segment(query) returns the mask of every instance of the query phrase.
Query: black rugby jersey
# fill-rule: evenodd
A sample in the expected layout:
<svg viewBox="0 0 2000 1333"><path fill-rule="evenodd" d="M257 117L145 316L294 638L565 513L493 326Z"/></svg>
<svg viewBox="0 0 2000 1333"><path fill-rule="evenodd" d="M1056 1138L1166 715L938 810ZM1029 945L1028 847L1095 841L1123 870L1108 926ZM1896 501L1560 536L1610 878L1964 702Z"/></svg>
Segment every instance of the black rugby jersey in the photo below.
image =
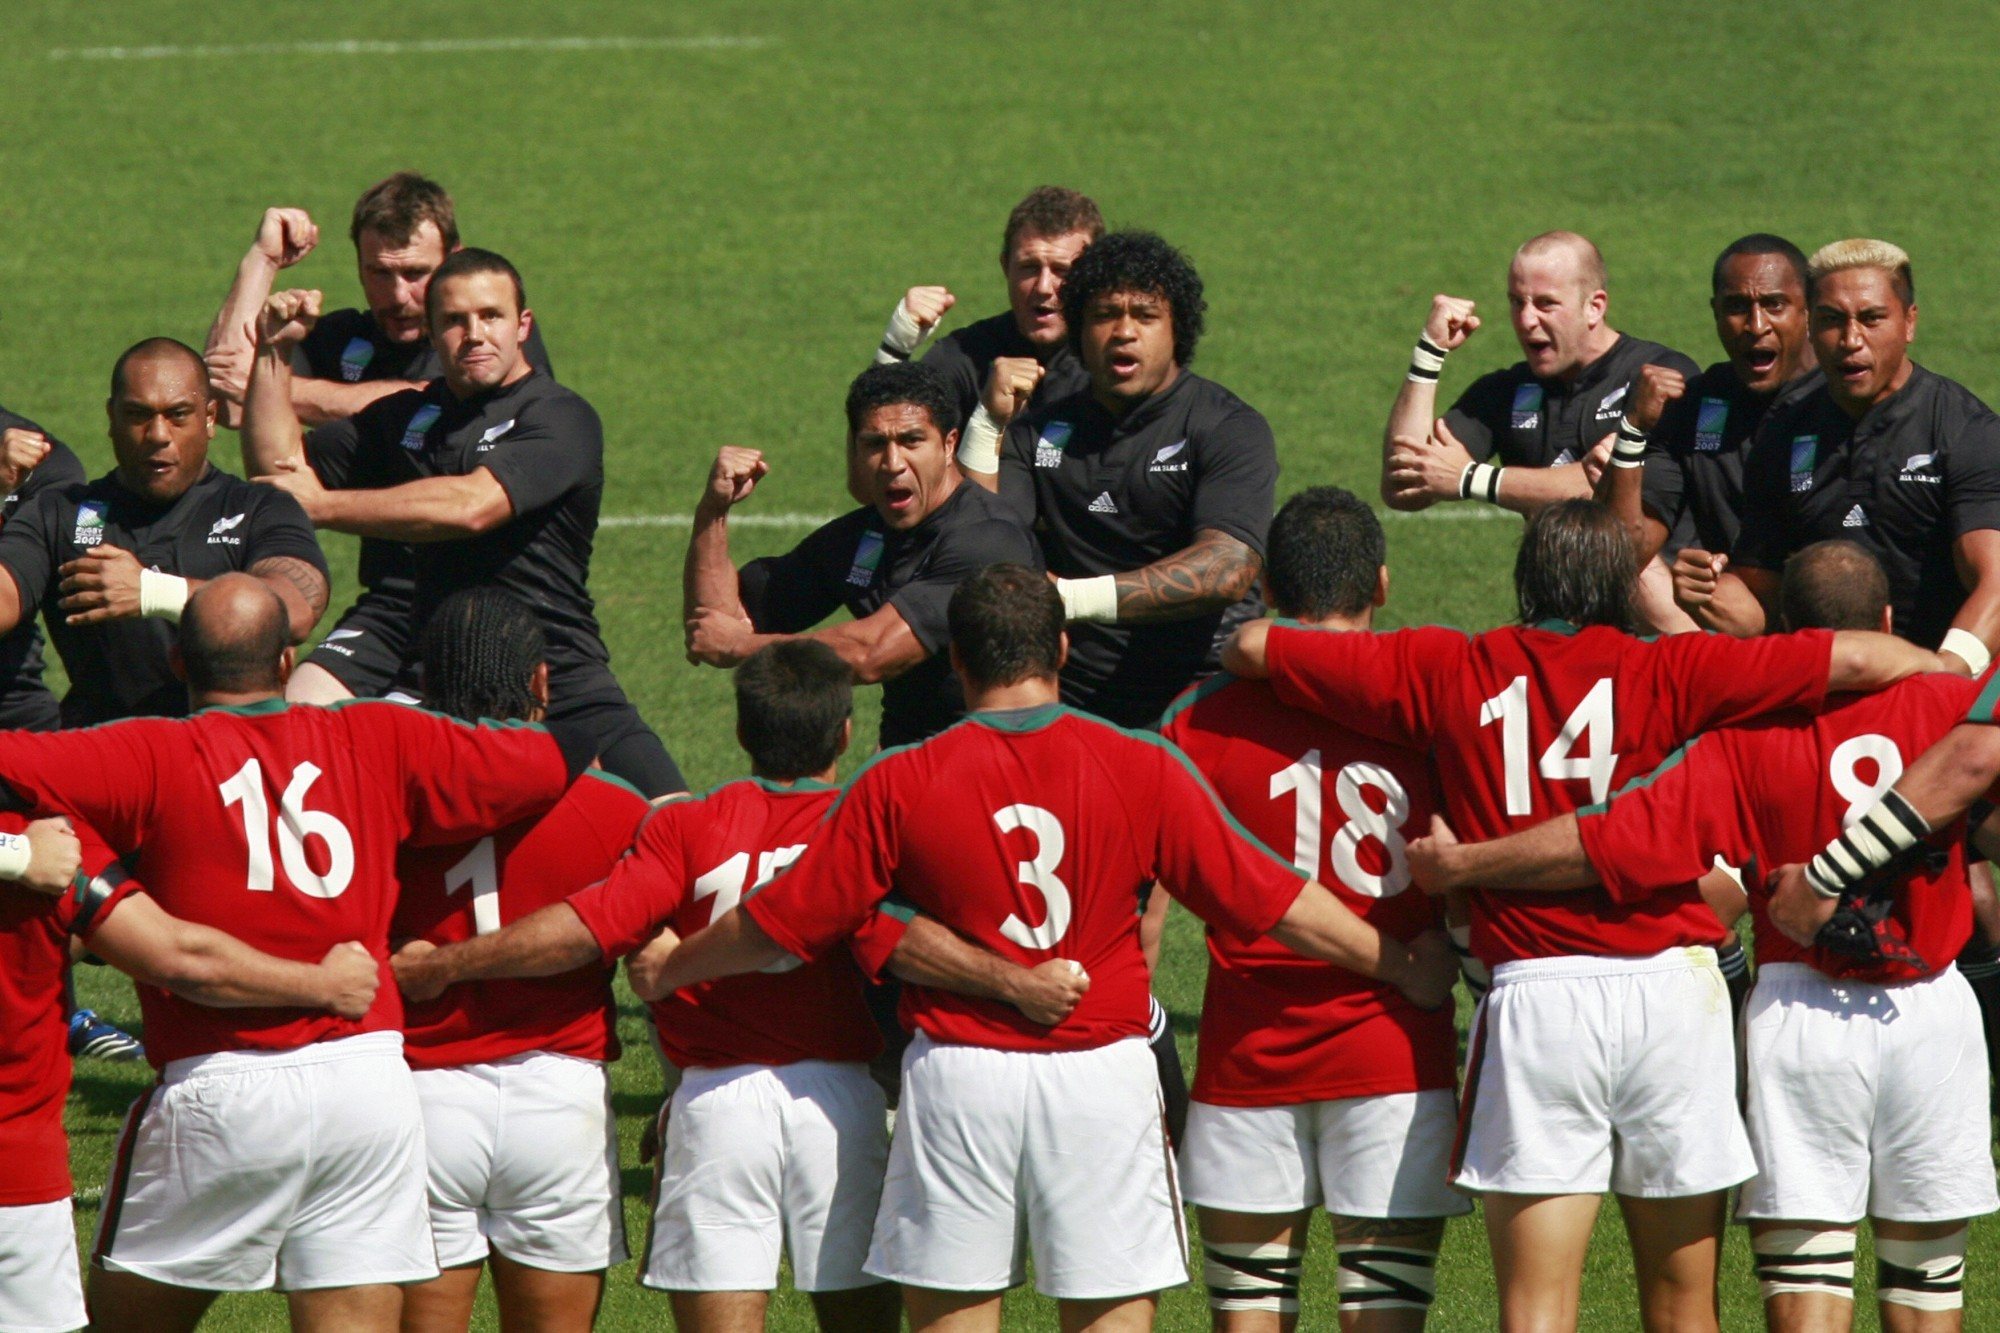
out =
<svg viewBox="0 0 2000 1333"><path fill-rule="evenodd" d="M1261 558L1273 510L1278 464L1272 431L1262 415L1219 385L1183 369L1171 386L1116 419L1086 389L1015 419L1005 435L1000 456L1000 494L1035 532L1049 569L1063 578L1130 572L1185 547L1204 529L1215 529L1243 542ZM1221 640L1238 624L1261 613L1261 600L1254 591L1230 608L1183 620L1142 623L1071 623L1070 656L1062 676L1063 701L1126 726L1148 726L1198 674L1215 668Z"/></svg>
<svg viewBox="0 0 2000 1333"><path fill-rule="evenodd" d="M33 606L23 604L21 623L0 638L0 730L48 730L60 725L57 701L44 683L43 639ZM13 493L0 502L0 522L4 522L50 487L84 482L87 478L81 461L72 450L33 421L0 407L0 431L20 429L38 432L49 440L50 452Z"/></svg>
<svg viewBox="0 0 2000 1333"><path fill-rule="evenodd" d="M1788 555L1818 540L1846 537L1874 551L1888 573L1896 634L1926 647L1936 647L1968 595L1952 561L1952 542L1970 531L2000 528L2000 419L1965 387L1914 364L1906 385L1855 421L1838 406L1825 384L1775 405L1758 430L1745 461L1743 527L1731 555L1734 564L1780 572Z"/></svg>
<svg viewBox="0 0 2000 1333"><path fill-rule="evenodd" d="M1610 349L1583 369L1573 383L1540 379L1530 374L1525 361L1481 377L1468 387L1443 417L1476 462L1492 459L1505 466L1552 467L1578 463L1602 438L1613 433L1625 412L1631 384L1645 364L1663 364L1693 379L1700 371L1691 359L1662 345L1622 334Z"/></svg>
<svg viewBox="0 0 2000 1333"><path fill-rule="evenodd" d="M965 714L963 694L949 664L948 602L960 582L989 565L1006 562L1042 568L1041 555L1026 527L997 496L968 481L960 483L943 504L910 530L889 530L872 507L855 510L821 527L784 555L750 561L739 573L740 596L755 628L762 633L802 633L843 605L858 620L887 605L895 607L929 656L921 663L883 684L880 742L883 747L913 743L942 731Z"/></svg>
<svg viewBox="0 0 2000 1333"><path fill-rule="evenodd" d="M1751 392L1728 361L1714 363L1689 383L1684 396L1668 404L1648 442L1642 490L1642 506L1669 530L1662 552L1668 559L1685 546L1716 553L1728 553L1739 534L1743 501L1743 462L1756 428L1776 402L1814 390L1825 381L1817 367L1766 395Z"/></svg>
<svg viewBox="0 0 2000 1333"><path fill-rule="evenodd" d="M942 371L948 379L960 410L959 426L961 430L982 399L993 362L1002 356L1041 359L1045 372L1027 406L1029 411L1090 387L1088 375L1066 341L1045 352L1022 335L1010 310L962 327L940 338L922 358L924 366Z"/></svg>
<svg viewBox="0 0 2000 1333"><path fill-rule="evenodd" d="M277 557L300 558L326 574L327 566L311 525L297 501L276 487L248 482L212 466L178 499L163 506L130 492L112 475L46 488L0 527L0 562L16 581L25 613L38 607L71 681L60 710L64 727L90 725L130 716L183 716L188 710L186 687L172 672L168 656L176 631L165 619L137 617L71 627L61 606L60 567L94 546L107 545L131 551L145 568L203 581Z"/></svg>

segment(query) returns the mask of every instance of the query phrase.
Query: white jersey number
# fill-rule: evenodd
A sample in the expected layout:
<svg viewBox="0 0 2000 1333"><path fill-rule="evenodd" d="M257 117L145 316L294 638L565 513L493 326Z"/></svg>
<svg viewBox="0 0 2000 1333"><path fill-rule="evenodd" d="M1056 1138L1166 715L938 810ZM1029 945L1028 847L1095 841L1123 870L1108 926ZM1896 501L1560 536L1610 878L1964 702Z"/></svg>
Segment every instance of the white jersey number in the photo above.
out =
<svg viewBox="0 0 2000 1333"><path fill-rule="evenodd" d="M1071 892L1056 872L1066 850L1065 832L1056 816L1045 808L1019 803L996 811L993 819L1003 833L1025 828L1036 840L1036 852L1031 860L1017 862L1017 880L1039 891L1045 902L1046 914L1042 925L1030 928L1017 914L1010 913L999 929L1004 937L1026 949L1050 949L1066 935L1072 912Z"/></svg>
<svg viewBox="0 0 2000 1333"><path fill-rule="evenodd" d="M1347 820L1334 834L1328 852L1337 878L1352 891L1370 898L1386 898L1405 891L1411 880L1402 828L1409 818L1409 795L1392 773L1378 765L1359 761L1345 766L1335 775L1334 798ZM1311 748L1297 761L1271 777L1269 793L1273 801L1288 792L1295 794L1295 813L1293 863L1304 875L1317 876L1320 861L1323 775L1321 751ZM1380 843L1390 863L1386 872L1378 875L1362 866L1358 850L1369 837ZM1378 812L1369 803L1363 790L1371 786L1383 794L1385 808Z"/></svg>
<svg viewBox="0 0 2000 1333"><path fill-rule="evenodd" d="M480 839L464 857L446 871L444 881L447 895L453 895L470 886L475 935L487 935L498 932L502 925L498 894L499 888L495 839L489 836Z"/></svg>
<svg viewBox="0 0 2000 1333"><path fill-rule="evenodd" d="M1619 756L1614 752L1613 683L1608 677L1598 680L1563 724L1557 736L1540 756L1537 768L1541 778L1552 781L1581 780L1589 782L1591 803L1606 801ZM1533 792L1528 765L1529 739L1528 682L1525 676L1514 678L1504 691L1482 703L1480 726L1501 723L1505 813L1511 817L1533 814ZM1585 753L1576 754L1580 740Z"/></svg>
<svg viewBox="0 0 2000 1333"><path fill-rule="evenodd" d="M322 769L306 761L295 769L280 798L275 830L278 858L293 886L308 896L324 899L338 898L349 886L355 869L354 843L347 827L334 814L304 809L306 794L322 774ZM218 788L224 807L241 804L248 857L246 885L250 891L270 892L275 890L275 865L272 850L272 821L260 762L254 757ZM314 870L306 854L306 838L318 836L326 846L328 869L323 875Z"/></svg>
<svg viewBox="0 0 2000 1333"><path fill-rule="evenodd" d="M1904 763L1899 749L1893 740L1881 734L1865 734L1850 738L1835 748L1829 759L1829 777L1835 792L1850 803L1842 818L1842 829L1849 827L1878 800L1902 775ZM1873 782L1862 780L1858 765L1864 760L1872 760L1876 770Z"/></svg>
<svg viewBox="0 0 2000 1333"><path fill-rule="evenodd" d="M694 881L694 897L696 901L706 897L714 897L710 918L711 925L741 902L749 876L750 856L748 852L738 852ZM763 851L758 855L756 879L750 888L760 888L801 856L808 846L802 843ZM759 970L765 973L781 974L802 966L802 959L785 958Z"/></svg>

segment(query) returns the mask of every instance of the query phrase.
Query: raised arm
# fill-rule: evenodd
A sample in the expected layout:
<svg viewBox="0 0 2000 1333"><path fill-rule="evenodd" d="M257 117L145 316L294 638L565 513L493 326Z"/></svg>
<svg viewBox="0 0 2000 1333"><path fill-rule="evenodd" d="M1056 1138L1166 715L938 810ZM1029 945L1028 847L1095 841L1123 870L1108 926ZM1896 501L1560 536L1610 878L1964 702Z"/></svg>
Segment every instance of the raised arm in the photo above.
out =
<svg viewBox="0 0 2000 1333"><path fill-rule="evenodd" d="M204 354L213 388L224 403L222 424L232 427L240 426L256 348L250 331L258 319L278 273L304 259L318 244L318 229L304 209L276 207L265 210L255 239L244 255L208 333Z"/></svg>
<svg viewBox="0 0 2000 1333"><path fill-rule="evenodd" d="M175 918L142 893L127 896L89 936L90 950L137 979L210 1007L292 1007L324 1010L357 1020L371 1009L380 980L380 964L360 943L336 944L317 965L275 958L211 927Z"/></svg>
<svg viewBox="0 0 2000 1333"><path fill-rule="evenodd" d="M329 490L321 485L310 469L302 468L259 479L280 487L296 498L316 527L360 536L412 543L456 541L489 533L511 521L515 515L511 497L492 472L483 465L464 475L428 477L386 488Z"/></svg>
<svg viewBox="0 0 2000 1333"><path fill-rule="evenodd" d="M1382 498L1392 509L1413 510L1428 507L1437 497L1423 490L1393 484L1392 475L1399 439L1426 439L1436 414L1437 387L1446 356L1469 339L1481 324L1473 301L1437 293L1414 351L1411 363L1391 409L1383 434Z"/></svg>
<svg viewBox="0 0 2000 1333"><path fill-rule="evenodd" d="M1643 564L1659 552L1668 534L1664 524L1644 513L1643 497L1648 438L1657 430L1669 404L1685 396L1687 380L1681 372L1661 363L1643 366L1632 388L1630 410L1618 424L1608 465L1597 483L1596 496L1621 520Z"/></svg>
<svg viewBox="0 0 2000 1333"><path fill-rule="evenodd" d="M243 406L240 440L246 477L259 478L305 469L303 435L291 401L292 378L290 351L310 332L321 313L322 293L312 290L290 290L269 296L255 311L256 347Z"/></svg>
<svg viewBox="0 0 2000 1333"><path fill-rule="evenodd" d="M1781 577L1773 571L1747 566L1729 570L1729 556L1689 547L1678 553L1672 571L1675 601L1705 629L1738 637L1755 637L1773 623Z"/></svg>
<svg viewBox="0 0 2000 1333"><path fill-rule="evenodd" d="M749 498L770 467L759 450L725 445L718 453L696 507L683 569L684 619L693 622L701 612L712 612L747 622L748 617L741 602L736 568L730 558L727 522L731 508Z"/></svg>
<svg viewBox="0 0 2000 1333"><path fill-rule="evenodd" d="M484 979L545 977L560 974L603 961L598 941L569 903L558 901L496 931L440 947L417 939L403 945L391 959L399 989L411 1000L430 1000L453 984Z"/></svg>

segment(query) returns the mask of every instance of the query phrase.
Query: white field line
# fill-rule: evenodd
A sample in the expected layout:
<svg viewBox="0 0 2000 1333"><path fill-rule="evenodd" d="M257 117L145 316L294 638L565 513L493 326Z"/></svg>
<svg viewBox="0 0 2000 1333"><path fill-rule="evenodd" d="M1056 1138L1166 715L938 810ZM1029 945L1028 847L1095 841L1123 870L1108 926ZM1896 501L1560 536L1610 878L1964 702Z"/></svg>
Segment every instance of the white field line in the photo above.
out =
<svg viewBox="0 0 2000 1333"><path fill-rule="evenodd" d="M1389 520L1476 521L1518 519L1512 512L1487 506L1468 506L1438 507L1416 512L1382 511L1381 516ZM732 527L793 528L808 528L821 526L833 520L836 515L786 512L773 513L751 513L732 515L729 521ZM691 515L686 513L660 513L603 516L599 521L600 528L687 527L691 522Z"/></svg>
<svg viewBox="0 0 2000 1333"><path fill-rule="evenodd" d="M771 44L771 38L727 35L691 37L515 37L390 40L354 39L209 45L164 45L57 48L48 51L49 60L143 61L168 59L298 55L390 55L533 51L560 52L662 50L691 51L757 49Z"/></svg>

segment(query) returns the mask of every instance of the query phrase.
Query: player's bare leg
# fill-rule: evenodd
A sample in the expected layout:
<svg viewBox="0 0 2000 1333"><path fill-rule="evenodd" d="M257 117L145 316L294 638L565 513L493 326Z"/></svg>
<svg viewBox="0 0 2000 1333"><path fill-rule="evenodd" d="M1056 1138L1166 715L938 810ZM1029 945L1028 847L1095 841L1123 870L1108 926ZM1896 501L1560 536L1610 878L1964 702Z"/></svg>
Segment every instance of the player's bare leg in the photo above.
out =
<svg viewBox="0 0 2000 1333"><path fill-rule="evenodd" d="M1641 569L1634 596L1634 607L1638 617L1655 631L1662 634L1676 634L1695 631L1701 628L1675 600L1671 570L1657 554Z"/></svg>
<svg viewBox="0 0 2000 1333"><path fill-rule="evenodd" d="M1883 1333L1958 1333L1963 1327L1962 1291L1968 1223L1963 1220L1924 1224L1902 1223L1878 1220L1872 1223L1878 1262L1877 1294Z"/></svg>
<svg viewBox="0 0 2000 1333"><path fill-rule="evenodd" d="M1719 1316L1717 1279L1722 1236L1727 1220L1727 1191L1670 1199L1644 1199L1618 1195L1634 1255L1642 1327L1649 1333L1704 1333L1717 1329Z"/></svg>
<svg viewBox="0 0 2000 1333"><path fill-rule="evenodd" d="M354 698L353 693L331 673L311 662L300 662L285 685L284 696L288 702L316 705L326 705Z"/></svg>
<svg viewBox="0 0 2000 1333"><path fill-rule="evenodd" d="M993 1333L1000 1328L1003 1292L968 1292L906 1286L902 1288L903 1302L911 1333Z"/></svg>
<svg viewBox="0 0 2000 1333"><path fill-rule="evenodd" d="M848 1329L858 1333L895 1333L901 1326L902 1304L899 1290L894 1283L876 1283L867 1286L837 1291L811 1293L811 1298L820 1328L828 1333L845 1333Z"/></svg>
<svg viewBox="0 0 2000 1333"><path fill-rule="evenodd" d="M437 1278L405 1287L400 1323L401 1333L464 1333L469 1328L483 1264L477 1262L443 1269Z"/></svg>
<svg viewBox="0 0 2000 1333"><path fill-rule="evenodd" d="M198 1325L218 1293L160 1283L129 1273L93 1267L89 1275L87 1303L94 1333L189 1333Z"/></svg>
<svg viewBox="0 0 2000 1333"><path fill-rule="evenodd" d="M1332 1223L1340 1259L1338 1286L1341 1301L1339 1316L1342 1333L1422 1333L1435 1287L1435 1261L1444 1233L1444 1218L1394 1219L1335 1216Z"/></svg>
<svg viewBox="0 0 2000 1333"><path fill-rule="evenodd" d="M589 1333L595 1322L604 1287L604 1271L562 1272L533 1267L510 1259L495 1250L490 1259L503 1333Z"/></svg>
<svg viewBox="0 0 2000 1333"><path fill-rule="evenodd" d="M1571 1333L1577 1326L1582 1271L1601 1200L1598 1195L1563 1195L1549 1196L1488 1193L1482 1196L1497 1284L1503 1333Z"/></svg>
<svg viewBox="0 0 2000 1333"><path fill-rule="evenodd" d="M391 1333L398 1328L403 1296L400 1286L385 1284L371 1284L341 1288L332 1288L286 1293L293 1333Z"/></svg>
<svg viewBox="0 0 2000 1333"><path fill-rule="evenodd" d="M1197 1215L1204 1252L1204 1275L1211 1294L1212 1329L1217 1333L1293 1333L1298 1321L1298 1269L1303 1257L1312 1211L1281 1214L1243 1213L1199 1206ZM1218 1296L1218 1288L1230 1294Z"/></svg>
<svg viewBox="0 0 2000 1333"><path fill-rule="evenodd" d="M1803 1221L1757 1220L1750 1223L1752 1249L1764 1302L1767 1329L1772 1333L1847 1333L1852 1326L1855 1231L1852 1226Z"/></svg>
<svg viewBox="0 0 2000 1333"><path fill-rule="evenodd" d="M1157 1293L1150 1293L1143 1296L1097 1300L1065 1300L1059 1302L1059 1325L1063 1333L1150 1333L1157 1311Z"/></svg>
<svg viewBox="0 0 2000 1333"><path fill-rule="evenodd" d="M676 1292L669 1293L676 1328L687 1333L762 1333L770 1293L763 1291Z"/></svg>

